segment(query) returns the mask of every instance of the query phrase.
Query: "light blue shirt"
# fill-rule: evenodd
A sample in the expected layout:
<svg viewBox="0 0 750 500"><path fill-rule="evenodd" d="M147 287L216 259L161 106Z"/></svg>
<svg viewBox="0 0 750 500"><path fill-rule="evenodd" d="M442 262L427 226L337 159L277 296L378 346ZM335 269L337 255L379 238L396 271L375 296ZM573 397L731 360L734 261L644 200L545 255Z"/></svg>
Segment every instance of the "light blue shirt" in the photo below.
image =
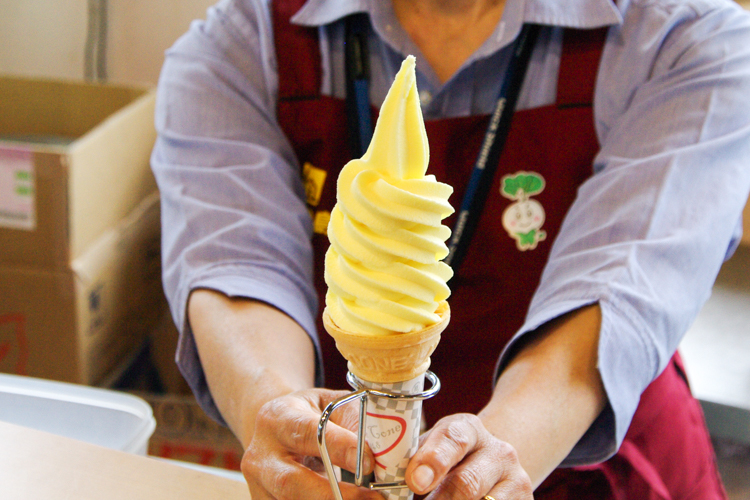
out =
<svg viewBox="0 0 750 500"><path fill-rule="evenodd" d="M502 79L510 45L524 22L547 24L535 49L518 105L523 110L554 103L560 58L562 27L588 28L610 26L595 91L595 124L601 148L592 165L594 175L582 185L555 242L548 263L519 336L570 310L598 301L603 311L598 363L610 405L565 461L566 465L600 461L614 453L624 437L644 388L662 371L708 296L722 262L732 253L739 239L741 212L750 190L750 15L728 0L622 0L616 7L608 0L509 0L497 29L448 82L442 84L395 18L390 1L309 1L292 21L319 29L323 69L322 90L325 95L344 97L342 16L357 11L369 11L374 29L370 38L371 102L379 107L404 56L417 55L417 79L426 119L490 113ZM181 337L176 360L207 412L220 419L207 388L186 316L189 291L201 287L271 303L297 321L319 345L315 329L316 297L312 283L311 226L295 154L276 122L277 73L270 15L265 0L224 0L209 10L206 22L198 22L168 51L158 90L156 123L159 135L151 162L162 194L164 285Z"/></svg>

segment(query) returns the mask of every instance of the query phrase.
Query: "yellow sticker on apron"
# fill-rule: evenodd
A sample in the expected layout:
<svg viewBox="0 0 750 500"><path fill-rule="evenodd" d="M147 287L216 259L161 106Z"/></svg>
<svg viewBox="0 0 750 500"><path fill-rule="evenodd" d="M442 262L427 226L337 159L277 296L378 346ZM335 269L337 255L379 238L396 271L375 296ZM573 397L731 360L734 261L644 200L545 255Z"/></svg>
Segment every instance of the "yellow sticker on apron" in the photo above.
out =
<svg viewBox="0 0 750 500"><path fill-rule="evenodd" d="M303 166L303 172L302 172L305 189L306 198L306 202L310 207L315 207L319 204L327 175L327 171L314 167L310 162L305 162Z"/></svg>

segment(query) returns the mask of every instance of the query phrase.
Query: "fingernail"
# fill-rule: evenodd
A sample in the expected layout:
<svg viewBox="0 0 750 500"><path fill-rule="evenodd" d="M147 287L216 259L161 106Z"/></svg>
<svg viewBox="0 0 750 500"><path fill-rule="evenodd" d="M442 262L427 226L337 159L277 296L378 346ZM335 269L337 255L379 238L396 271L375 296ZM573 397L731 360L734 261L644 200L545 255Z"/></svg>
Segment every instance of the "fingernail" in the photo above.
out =
<svg viewBox="0 0 750 500"><path fill-rule="evenodd" d="M355 472L356 470L358 456L356 447L348 450L346 456L346 465L347 469L351 472ZM372 465L372 460L369 456L365 454L363 458L362 465L363 471L369 471Z"/></svg>
<svg viewBox="0 0 750 500"><path fill-rule="evenodd" d="M435 475L433 470L428 466L423 464L417 467L412 474L412 480L415 486L421 491L426 490L432 483L434 479Z"/></svg>

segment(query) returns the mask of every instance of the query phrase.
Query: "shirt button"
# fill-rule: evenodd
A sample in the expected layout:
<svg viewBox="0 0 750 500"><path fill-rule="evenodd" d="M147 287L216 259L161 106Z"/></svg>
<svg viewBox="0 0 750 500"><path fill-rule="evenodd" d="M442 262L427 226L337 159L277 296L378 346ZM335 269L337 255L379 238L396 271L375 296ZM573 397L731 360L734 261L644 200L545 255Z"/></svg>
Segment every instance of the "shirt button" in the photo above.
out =
<svg viewBox="0 0 750 500"><path fill-rule="evenodd" d="M420 101L423 107L424 106L428 106L430 103L432 99L432 95L429 91L425 90L423 90L419 92Z"/></svg>

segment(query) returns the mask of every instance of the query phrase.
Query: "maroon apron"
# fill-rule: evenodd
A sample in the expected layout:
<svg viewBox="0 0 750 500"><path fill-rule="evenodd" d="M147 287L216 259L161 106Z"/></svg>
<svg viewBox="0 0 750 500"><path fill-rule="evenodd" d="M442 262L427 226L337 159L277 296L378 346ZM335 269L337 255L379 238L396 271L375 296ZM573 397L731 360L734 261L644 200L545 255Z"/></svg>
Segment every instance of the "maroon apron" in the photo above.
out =
<svg viewBox="0 0 750 500"><path fill-rule="evenodd" d="M451 283L451 322L432 358L431 370L439 376L443 388L435 398L424 403L429 425L445 415L460 412L477 413L491 397L494 367L501 350L520 327L565 214L575 198L578 186L591 175L592 161L599 147L594 127L592 104L595 80L604 40L604 30L566 30L555 105L516 112L504 150L473 240L456 278ZM572 469L558 469L536 490L536 499L725 499L699 403L692 397L676 356L645 392L623 445L617 455L603 464ZM336 199L336 179L341 168L351 159L345 101L321 95L320 48L316 29L291 25L289 20L305 0L272 1L279 79L278 120L293 146L303 170L310 213L314 220L315 283L320 301L318 321L327 387L345 388L346 363L325 331L320 320L326 288L323 278L323 258L329 243L323 229ZM429 173L454 187L453 205L460 203L490 116L473 116L426 121L430 147ZM545 208L544 240L526 235L526 247L532 239L536 246L523 251L502 225L502 213L514 201L501 194L503 176L530 171L543 177L546 187L532 197ZM452 227L455 215L445 222Z"/></svg>

